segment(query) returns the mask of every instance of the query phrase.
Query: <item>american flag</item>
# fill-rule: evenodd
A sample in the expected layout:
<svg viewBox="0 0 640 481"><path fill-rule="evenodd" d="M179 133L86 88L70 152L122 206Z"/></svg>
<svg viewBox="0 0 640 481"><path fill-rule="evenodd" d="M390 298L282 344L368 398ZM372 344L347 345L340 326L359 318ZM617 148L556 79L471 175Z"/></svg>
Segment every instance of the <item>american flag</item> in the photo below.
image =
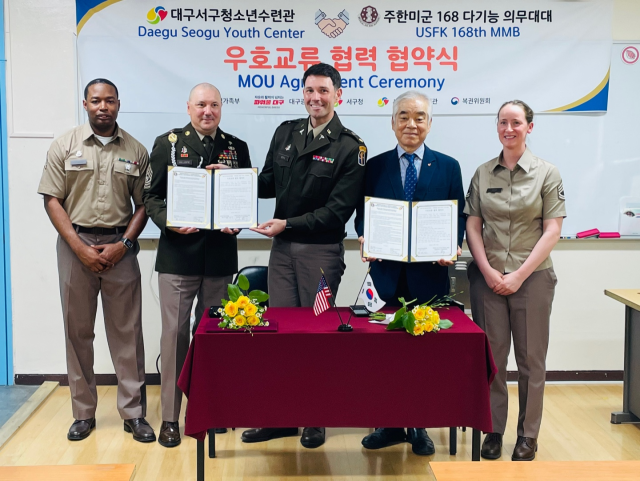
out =
<svg viewBox="0 0 640 481"><path fill-rule="evenodd" d="M331 292L325 278L323 274L319 283L315 300L313 308L316 316L320 315L330 307L328 300L331 296Z"/></svg>

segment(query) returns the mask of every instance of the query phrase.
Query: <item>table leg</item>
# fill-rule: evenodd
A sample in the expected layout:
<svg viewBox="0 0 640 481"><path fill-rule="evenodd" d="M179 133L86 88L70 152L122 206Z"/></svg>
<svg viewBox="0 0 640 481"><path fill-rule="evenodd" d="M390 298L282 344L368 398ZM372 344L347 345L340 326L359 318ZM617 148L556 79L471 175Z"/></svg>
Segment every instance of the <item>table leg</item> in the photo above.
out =
<svg viewBox="0 0 640 481"><path fill-rule="evenodd" d="M632 384L631 380L632 376L632 370L639 367L633 365L632 355L635 355L637 360L638 353L634 353L632 344L634 343L633 320L634 310L628 306L625 307L625 332L624 363L623 386L623 410L619 412L611 412L611 424L632 423L640 423L640 419L630 410L630 400L632 393Z"/></svg>
<svg viewBox="0 0 640 481"><path fill-rule="evenodd" d="M472 461L480 461L480 447L481 431L474 428L472 431Z"/></svg>
<svg viewBox="0 0 640 481"><path fill-rule="evenodd" d="M450 455L456 455L457 453L457 428L455 427L450 427L450 444L449 449Z"/></svg>
<svg viewBox="0 0 640 481"><path fill-rule="evenodd" d="M209 458L214 458L216 457L215 450L215 429L209 429L208 431L209 443L209 452L208 454Z"/></svg>
<svg viewBox="0 0 640 481"><path fill-rule="evenodd" d="M204 441L199 441L198 439L197 444L197 481L205 481L205 466L204 445Z"/></svg>

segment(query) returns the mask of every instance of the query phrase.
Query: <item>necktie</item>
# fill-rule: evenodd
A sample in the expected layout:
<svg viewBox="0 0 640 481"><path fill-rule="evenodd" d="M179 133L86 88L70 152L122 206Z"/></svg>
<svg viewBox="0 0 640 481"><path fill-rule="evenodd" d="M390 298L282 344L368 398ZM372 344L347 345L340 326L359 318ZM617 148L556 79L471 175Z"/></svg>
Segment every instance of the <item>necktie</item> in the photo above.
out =
<svg viewBox="0 0 640 481"><path fill-rule="evenodd" d="M313 128L308 132L305 142L305 148L309 145L310 145L314 138Z"/></svg>
<svg viewBox="0 0 640 481"><path fill-rule="evenodd" d="M408 165L406 170L404 187L405 201L412 201L416 186L417 182L417 173L414 161L415 157L415 154L411 154L405 153L404 156L408 161Z"/></svg>
<svg viewBox="0 0 640 481"><path fill-rule="evenodd" d="M213 140L211 136L207 135L208 136L204 136L203 141L206 155L206 159L208 163L211 159L211 157L213 149Z"/></svg>

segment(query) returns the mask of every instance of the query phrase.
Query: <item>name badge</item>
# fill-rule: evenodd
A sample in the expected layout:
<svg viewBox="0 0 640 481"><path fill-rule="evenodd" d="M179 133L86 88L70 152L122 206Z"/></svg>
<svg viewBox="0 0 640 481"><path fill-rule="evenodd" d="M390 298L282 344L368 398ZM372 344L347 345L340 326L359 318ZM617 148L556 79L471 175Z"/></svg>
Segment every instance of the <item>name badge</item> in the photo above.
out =
<svg viewBox="0 0 640 481"><path fill-rule="evenodd" d="M176 162L178 166L192 166L192 161L189 159L176 159Z"/></svg>
<svg viewBox="0 0 640 481"><path fill-rule="evenodd" d="M488 188L486 192L487 193L498 193L502 192L502 188Z"/></svg>
<svg viewBox="0 0 640 481"><path fill-rule="evenodd" d="M87 160L85 159L74 159L70 161L71 166L82 166L87 165Z"/></svg>

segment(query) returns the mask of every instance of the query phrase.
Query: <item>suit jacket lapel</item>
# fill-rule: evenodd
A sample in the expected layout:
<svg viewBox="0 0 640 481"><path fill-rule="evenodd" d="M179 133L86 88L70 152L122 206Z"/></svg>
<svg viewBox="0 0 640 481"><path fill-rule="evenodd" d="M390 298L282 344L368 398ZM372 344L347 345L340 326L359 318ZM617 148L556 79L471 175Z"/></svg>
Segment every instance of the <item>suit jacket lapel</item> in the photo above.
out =
<svg viewBox="0 0 640 481"><path fill-rule="evenodd" d="M206 159L206 155L203 144L198 135L196 131L193 127L191 122L184 127L183 132L184 135L182 137L185 143L199 155ZM190 135L186 135L188 131Z"/></svg>
<svg viewBox="0 0 640 481"><path fill-rule="evenodd" d="M387 176L390 182L396 199L403 200L405 199L403 186L402 185L400 163L397 152L395 148L387 153L386 166Z"/></svg>
<svg viewBox="0 0 640 481"><path fill-rule="evenodd" d="M422 163L414 196L414 200L423 200L427 198L428 189L430 182L434 175L434 174L438 167L436 158L432 151L425 145L424 153Z"/></svg>

